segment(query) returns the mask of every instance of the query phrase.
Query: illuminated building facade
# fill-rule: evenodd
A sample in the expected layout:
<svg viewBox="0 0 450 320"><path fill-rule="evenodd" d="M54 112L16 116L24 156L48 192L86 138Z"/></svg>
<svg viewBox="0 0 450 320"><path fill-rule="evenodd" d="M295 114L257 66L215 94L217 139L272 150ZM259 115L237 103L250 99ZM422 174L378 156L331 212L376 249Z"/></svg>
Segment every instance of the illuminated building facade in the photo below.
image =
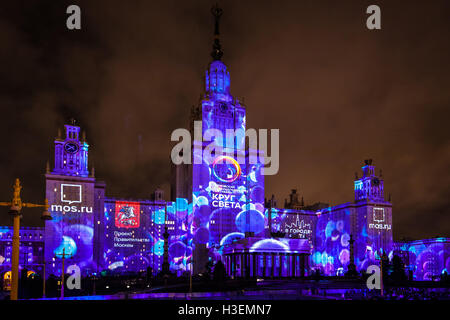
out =
<svg viewBox="0 0 450 320"><path fill-rule="evenodd" d="M103 268L116 272L136 272L147 271L150 267L153 273L157 273L162 270L164 250L164 234L166 226L169 234L168 247L170 270L179 275L185 271L191 255L187 244L187 227L186 218L190 210L186 199L178 199L174 202L166 202L162 200L142 200L134 201L109 198L105 200L103 221L104 227L103 257L101 261Z"/></svg>
<svg viewBox="0 0 450 320"><path fill-rule="evenodd" d="M255 158L259 159L264 155L257 149L248 147L245 142L246 118L246 106L230 94L230 75L227 67L221 60L222 52L219 40L218 22L221 11L215 8L216 29L211 62L205 72L205 89L199 105L192 110L190 130L194 134L194 121L201 121L201 138L194 136L193 144L192 164L173 165L171 201L167 203L159 191L153 199L137 200L108 198L105 194L106 184L96 179L93 168L89 171L88 162L89 146L79 127L73 123L65 125L64 137L60 132L55 141L55 160L53 170L46 169L46 194L53 220L46 221L45 230L38 229L41 235L31 253L33 260L22 260L21 265L37 262L47 264L47 274L61 275L63 257L68 265L75 264L80 267L83 276L106 270L117 273L138 272L151 270L155 274L162 270L164 259L164 247L168 248L169 270L179 275L185 272L202 273L208 261L223 260L229 275L235 277L286 277L307 275L318 269L326 275L342 275L347 271L350 259L350 235L355 241L355 263L358 271L365 270L370 264L379 264L379 255L384 251L391 259L394 252L392 213L392 204L385 200L382 173L377 175L372 160L366 160L362 169L362 176L354 180L354 201L331 207L320 203L307 207L294 191L284 208L278 208L273 201L265 202L264 177L261 173L261 161L250 161ZM415 268L417 280L427 279L449 267L448 242L444 241L421 241L401 245L401 251L409 254L408 263ZM7 271L9 260L9 240L1 238L0 267ZM228 129L237 133L234 139L226 139ZM44 253L39 249L44 235ZM166 228L169 235L166 245L164 235ZM29 252L29 248L21 247L21 252ZM209 139L201 139L212 132Z"/></svg>
<svg viewBox="0 0 450 320"><path fill-rule="evenodd" d="M67 265L74 264L80 267L83 276L105 270L118 273L137 272L152 270L155 274L161 270L164 250L163 234L166 226L169 233L169 253L171 270L179 274L185 271L190 255L187 238L187 220L188 212L192 212L192 206L188 206L187 200L179 198L172 202L165 202L161 191L156 191L152 200L117 199L105 197L105 184L94 177L94 168L89 175L87 159L89 146L84 135L80 136L80 128L73 123L65 126L65 135L63 139L59 133L55 141L55 166L51 173L49 167L46 176L46 195L49 201L52 220L45 222L45 259L47 267L47 274L60 274L63 256Z"/></svg>
<svg viewBox="0 0 450 320"><path fill-rule="evenodd" d="M448 274L450 270L450 238L439 237L441 238L436 238L410 241L396 242L394 253L399 256L406 265L406 270L409 271L413 275L413 279L418 281L429 280L435 280L445 272Z"/></svg>
<svg viewBox="0 0 450 320"><path fill-rule="evenodd" d="M19 262L20 270L24 269L28 269L28 275L35 273L42 273L44 260L44 228L22 227L19 232L20 242L20 249ZM0 273L3 290L10 290L11 280L11 268L12 246L13 228L2 226L0 229Z"/></svg>

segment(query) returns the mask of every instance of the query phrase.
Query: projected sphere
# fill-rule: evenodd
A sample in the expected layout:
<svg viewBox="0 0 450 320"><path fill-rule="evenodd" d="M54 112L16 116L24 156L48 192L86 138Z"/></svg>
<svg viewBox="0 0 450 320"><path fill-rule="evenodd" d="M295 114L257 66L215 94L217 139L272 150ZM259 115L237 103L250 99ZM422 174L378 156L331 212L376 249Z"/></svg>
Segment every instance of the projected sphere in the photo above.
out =
<svg viewBox="0 0 450 320"><path fill-rule="evenodd" d="M74 256L77 252L77 246L75 242L71 237L67 236L63 236L63 239L59 246L54 250L54 254L61 259L64 253L65 257L66 258L70 258Z"/></svg>
<svg viewBox="0 0 450 320"><path fill-rule="evenodd" d="M208 242L209 238L209 231L208 229L204 227L199 227L201 228L198 228L194 235L194 243L197 244L204 244Z"/></svg>
<svg viewBox="0 0 450 320"><path fill-rule="evenodd" d="M258 202L263 203L264 201L264 190L263 188L259 186L256 186L251 189L250 197L254 202Z"/></svg>
<svg viewBox="0 0 450 320"><path fill-rule="evenodd" d="M196 199L196 203L194 203L198 206L209 205L209 202L207 197L202 195L197 198Z"/></svg>
<svg viewBox="0 0 450 320"><path fill-rule="evenodd" d="M431 272L426 272L423 276L423 280L427 281L431 281L432 279L433 273Z"/></svg>
<svg viewBox="0 0 450 320"><path fill-rule="evenodd" d="M342 232L344 228L344 226L345 224L343 220L338 220L340 221L337 221L336 225L336 229L340 232Z"/></svg>
<svg viewBox="0 0 450 320"><path fill-rule="evenodd" d="M325 274L333 274L335 269L333 264L330 262L328 262L325 266Z"/></svg>
<svg viewBox="0 0 450 320"><path fill-rule="evenodd" d="M173 258L177 258L181 257L185 254L186 250L186 245L180 241L177 241L169 246L169 256Z"/></svg>
<svg viewBox="0 0 450 320"><path fill-rule="evenodd" d="M152 250L154 254L158 256L162 256L164 253L164 240L158 240L153 247L154 248Z"/></svg>
<svg viewBox="0 0 450 320"><path fill-rule="evenodd" d="M321 252L317 251L313 254L312 258L313 262L318 265L321 264L322 255Z"/></svg>
<svg viewBox="0 0 450 320"><path fill-rule="evenodd" d="M342 265L344 265L348 263L349 261L350 254L349 250L345 249L344 249L340 252L339 259Z"/></svg>
<svg viewBox="0 0 450 320"><path fill-rule="evenodd" d="M238 232L234 232L228 234L221 239L220 244L222 246L230 244L235 241L238 240L242 239L246 236L244 235L246 234Z"/></svg>
<svg viewBox="0 0 450 320"><path fill-rule="evenodd" d="M211 209L210 206L206 205L202 205L202 206L195 208L194 215L194 217L199 219L201 225L205 224L205 223L209 222L211 213Z"/></svg>
<svg viewBox="0 0 450 320"><path fill-rule="evenodd" d="M65 231L64 234L72 238L76 245L77 250L76 254L76 258L84 260L89 260L92 255L92 250L93 228L85 225L79 224L69 226Z"/></svg>
<svg viewBox="0 0 450 320"><path fill-rule="evenodd" d="M214 210L211 216L209 227L210 232L211 236L211 240L216 243L218 243L224 235L228 234L231 231L228 225L220 222L229 220L234 221L234 214L232 210L227 208L219 208Z"/></svg>
<svg viewBox="0 0 450 320"><path fill-rule="evenodd" d="M255 205L255 209L260 212L264 212L265 210L264 205L260 203L256 203Z"/></svg>
<svg viewBox="0 0 450 320"><path fill-rule="evenodd" d="M264 215L260 212L256 210L246 210L240 212L236 217L235 223L238 230L243 233L248 232L253 232L257 234L263 231L265 226L265 220Z"/></svg>
<svg viewBox="0 0 450 320"><path fill-rule="evenodd" d="M325 235L327 238L331 237L332 233L332 232L335 228L336 226L334 221L329 221L326 226L325 229Z"/></svg>

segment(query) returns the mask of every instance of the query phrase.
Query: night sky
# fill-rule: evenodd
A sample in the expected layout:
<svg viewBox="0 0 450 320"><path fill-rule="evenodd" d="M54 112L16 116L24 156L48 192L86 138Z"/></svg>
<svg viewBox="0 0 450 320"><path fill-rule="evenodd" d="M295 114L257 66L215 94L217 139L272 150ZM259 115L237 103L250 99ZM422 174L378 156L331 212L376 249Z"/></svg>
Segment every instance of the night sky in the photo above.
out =
<svg viewBox="0 0 450 320"><path fill-rule="evenodd" d="M335 205L353 200L353 182L356 171L359 175L364 159L372 158L378 170L383 169L386 197L392 193L394 238L408 237L416 239L437 236L450 236L450 136L448 127L450 102L450 1L444 1L262 1L222 1L221 41L224 52L223 60L231 73L231 91L234 96L246 99L248 128L280 128L280 169L278 175L266 177L266 198L274 193L281 207L292 188L297 188L307 204L320 201ZM45 190L44 172L47 159L53 161L53 141L59 128L73 116L86 131L90 149L90 165L95 164L96 177L107 182L107 196L146 198L160 185L169 197L170 135L175 128L187 128L191 106L197 104L203 91L203 76L209 62L213 35L212 1L3 1L0 7L0 141L2 148L0 163L0 201L10 201L14 178L20 177L23 185L22 196L25 201L43 201ZM66 27L66 7L71 4L80 5L82 12L82 31L69 31ZM366 28L366 7L371 4L380 5L382 12L382 30L371 31ZM23 209L23 225L40 226L40 210ZM0 208L0 225L12 224L6 208Z"/></svg>

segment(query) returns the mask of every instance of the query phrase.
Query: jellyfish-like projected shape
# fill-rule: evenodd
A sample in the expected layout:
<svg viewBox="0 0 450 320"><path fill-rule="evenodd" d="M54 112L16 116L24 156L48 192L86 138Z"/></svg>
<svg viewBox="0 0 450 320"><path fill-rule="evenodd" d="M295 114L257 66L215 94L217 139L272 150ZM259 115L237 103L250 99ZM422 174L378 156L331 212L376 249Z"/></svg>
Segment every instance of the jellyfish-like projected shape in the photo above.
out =
<svg viewBox="0 0 450 320"><path fill-rule="evenodd" d="M205 205L208 206L209 204L208 198L202 195L201 195L197 197L195 195L193 196L194 200L193 201L194 205L201 206Z"/></svg>

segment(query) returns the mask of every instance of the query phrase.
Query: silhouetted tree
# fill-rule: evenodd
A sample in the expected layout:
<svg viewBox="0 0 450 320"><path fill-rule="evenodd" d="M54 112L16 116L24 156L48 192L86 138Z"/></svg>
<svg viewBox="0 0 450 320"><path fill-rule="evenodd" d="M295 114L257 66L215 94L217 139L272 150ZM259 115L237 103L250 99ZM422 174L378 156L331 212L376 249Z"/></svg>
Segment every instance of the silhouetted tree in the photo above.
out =
<svg viewBox="0 0 450 320"><path fill-rule="evenodd" d="M153 271L151 267L147 267L146 274L146 280L147 284L151 282L152 278L152 275Z"/></svg>
<svg viewBox="0 0 450 320"><path fill-rule="evenodd" d="M56 276L52 274L51 274L47 280L46 283L46 296L49 297L56 297L58 294L58 280Z"/></svg>
<svg viewBox="0 0 450 320"><path fill-rule="evenodd" d="M214 263L210 260L209 259L205 266L205 270L204 277L208 282L211 279L212 271L213 266L214 268Z"/></svg>
<svg viewBox="0 0 450 320"><path fill-rule="evenodd" d="M400 257L398 255L394 255L393 259L392 260L392 269L391 278L394 283L404 282L406 279L404 264Z"/></svg>
<svg viewBox="0 0 450 320"><path fill-rule="evenodd" d="M227 275L226 273L226 269L223 263L219 260L214 266L213 277L214 282L220 286L223 285Z"/></svg>

